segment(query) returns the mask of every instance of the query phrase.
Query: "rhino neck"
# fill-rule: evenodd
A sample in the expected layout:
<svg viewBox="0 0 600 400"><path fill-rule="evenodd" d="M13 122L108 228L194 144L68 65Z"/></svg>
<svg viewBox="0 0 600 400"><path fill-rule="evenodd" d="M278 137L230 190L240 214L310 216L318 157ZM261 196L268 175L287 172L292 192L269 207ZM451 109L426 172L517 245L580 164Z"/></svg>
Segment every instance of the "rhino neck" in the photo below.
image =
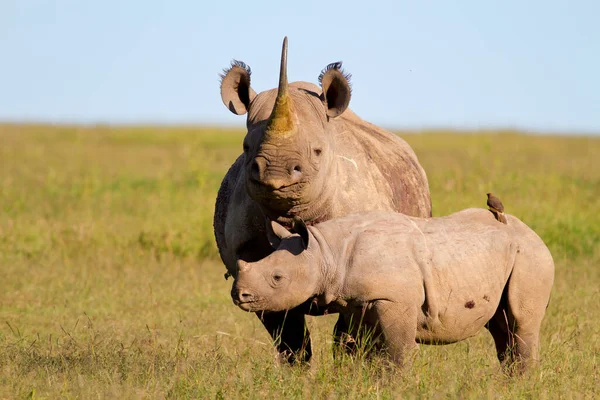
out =
<svg viewBox="0 0 600 400"><path fill-rule="evenodd" d="M313 249L311 253L313 261L316 265L319 274L321 278L320 283L315 294L319 305L324 306L329 305L340 297L344 283L344 271L340 262L340 254L336 254L336 249L332 247L327 239L320 230L319 227L311 226L309 230L312 236L313 242Z"/></svg>

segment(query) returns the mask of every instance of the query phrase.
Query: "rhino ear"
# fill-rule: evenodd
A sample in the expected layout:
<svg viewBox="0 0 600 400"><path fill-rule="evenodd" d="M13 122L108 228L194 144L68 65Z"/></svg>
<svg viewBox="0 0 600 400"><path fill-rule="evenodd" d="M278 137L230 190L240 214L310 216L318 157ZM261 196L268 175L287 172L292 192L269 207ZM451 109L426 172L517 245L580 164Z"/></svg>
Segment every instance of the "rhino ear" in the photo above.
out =
<svg viewBox="0 0 600 400"><path fill-rule="evenodd" d="M349 104L351 96L351 87L350 82L351 74L345 73L342 68L342 62L336 62L328 65L321 73L318 79L323 91L321 97L326 109L327 116L331 118L335 118L344 112L347 108Z"/></svg>
<svg viewBox="0 0 600 400"><path fill-rule="evenodd" d="M231 67L223 70L223 74L220 74L221 80L221 94L222 100L226 107L234 114L241 115L247 113L250 104L256 96L255 91L251 88L250 83L251 71L250 67L243 62L235 60L231 62Z"/></svg>
<svg viewBox="0 0 600 400"><path fill-rule="evenodd" d="M266 223L266 231L268 240L272 247L272 248L277 249L279 246L282 240L292 235L287 229L280 224L267 218Z"/></svg>
<svg viewBox="0 0 600 400"><path fill-rule="evenodd" d="M302 240L303 246L305 251L308 247L309 239L309 233L307 227L305 223L301 218L297 217L293 219L293 224L292 226L294 231L299 234Z"/></svg>

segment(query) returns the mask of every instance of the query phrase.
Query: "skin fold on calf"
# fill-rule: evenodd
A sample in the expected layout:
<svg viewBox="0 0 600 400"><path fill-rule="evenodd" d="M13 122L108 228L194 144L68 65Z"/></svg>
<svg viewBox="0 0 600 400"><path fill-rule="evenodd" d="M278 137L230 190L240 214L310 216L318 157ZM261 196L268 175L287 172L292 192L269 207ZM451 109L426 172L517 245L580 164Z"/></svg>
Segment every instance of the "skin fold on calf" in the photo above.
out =
<svg viewBox="0 0 600 400"><path fill-rule="evenodd" d="M251 69L245 63L236 61L222 74L221 95L224 104L233 113L247 116L243 151L224 177L216 199L214 218L214 232L220 255L227 269L227 276L236 276L239 260L250 262L262 259L273 251L268 241L264 221L266 216L288 227L297 216L310 225L360 211L385 210L423 217L431 216L431 201L427 177L411 147L401 138L360 118L349 109L351 95L350 76L342 68L341 62L329 64L318 77L319 86L306 82L287 82L287 37L283 44L278 87L257 94L251 86ZM273 339L278 339L277 348L283 354L293 354L289 361L310 359L311 347L304 314L336 312L304 304L288 311L257 314ZM338 337L348 333L348 325L341 314L334 333Z"/></svg>
<svg viewBox="0 0 600 400"><path fill-rule="evenodd" d="M382 211L353 214L308 227L300 221L294 226L295 234L273 221L266 223L270 241L276 250L267 257L256 262L239 261L239 271L232 289L232 300L245 311L285 311L308 301L324 306L335 306L348 319L360 321L380 338L381 346L397 364L402 364L405 354L419 343L430 344L454 343L473 336L486 326L494 338L498 358L505 365L516 365L520 372L538 360L540 326L547 307L554 278L554 264L550 252L536 233L515 217L507 214L507 224L499 222L487 209L467 209L445 217L435 218L419 218Z"/></svg>

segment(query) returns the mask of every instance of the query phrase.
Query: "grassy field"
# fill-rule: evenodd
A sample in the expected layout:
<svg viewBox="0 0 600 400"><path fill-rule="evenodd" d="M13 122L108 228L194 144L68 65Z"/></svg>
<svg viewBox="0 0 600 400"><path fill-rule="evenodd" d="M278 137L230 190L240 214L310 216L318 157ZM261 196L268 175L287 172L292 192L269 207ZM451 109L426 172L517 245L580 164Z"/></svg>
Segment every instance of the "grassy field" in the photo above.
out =
<svg viewBox="0 0 600 400"><path fill-rule="evenodd" d="M346 398L450 397L455 398L592 398L600 395L600 139L527 136L509 132L479 134L438 132L402 135L414 148L429 176L435 215L444 215L466 207L485 207L485 193L491 190L503 199L506 209L536 230L549 246L556 262L556 279L551 302L542 329L541 368L522 378L507 378L499 369L491 336L485 331L469 340L450 346L421 346L410 368L402 372L383 368L381 362L332 357L330 335L336 316L309 318L315 353L310 368L277 367L269 338L257 319L234 306L228 294L232 283L223 279L225 270L217 256L212 229L212 215L219 182L241 149L243 132L216 129L0 126L0 398Z"/></svg>

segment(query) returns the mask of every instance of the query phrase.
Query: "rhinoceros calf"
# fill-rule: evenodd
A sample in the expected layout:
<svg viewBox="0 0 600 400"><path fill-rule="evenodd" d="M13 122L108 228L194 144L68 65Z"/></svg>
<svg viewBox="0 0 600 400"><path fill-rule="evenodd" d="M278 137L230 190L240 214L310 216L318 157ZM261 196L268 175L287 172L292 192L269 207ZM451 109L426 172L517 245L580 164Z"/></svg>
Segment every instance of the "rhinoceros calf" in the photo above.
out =
<svg viewBox="0 0 600 400"><path fill-rule="evenodd" d="M319 305L336 306L347 320L362 321L363 327L354 326L353 335L366 327L372 329L394 361L401 364L404 354L418 343L433 344L453 343L473 336L485 326L493 335L499 360L509 364L520 359L522 368L538 357L540 326L548 304L554 277L554 264L550 252L537 234L514 216L507 215L508 225L498 222L489 211L481 209L467 209L445 217L435 218L416 218L397 213L379 211L349 215L308 227L300 222L294 229L300 234L293 234L275 222L267 223L270 240L277 250L262 260L250 263L239 260L239 272L232 289L233 302L246 311L278 311L290 309L310 299Z"/></svg>

